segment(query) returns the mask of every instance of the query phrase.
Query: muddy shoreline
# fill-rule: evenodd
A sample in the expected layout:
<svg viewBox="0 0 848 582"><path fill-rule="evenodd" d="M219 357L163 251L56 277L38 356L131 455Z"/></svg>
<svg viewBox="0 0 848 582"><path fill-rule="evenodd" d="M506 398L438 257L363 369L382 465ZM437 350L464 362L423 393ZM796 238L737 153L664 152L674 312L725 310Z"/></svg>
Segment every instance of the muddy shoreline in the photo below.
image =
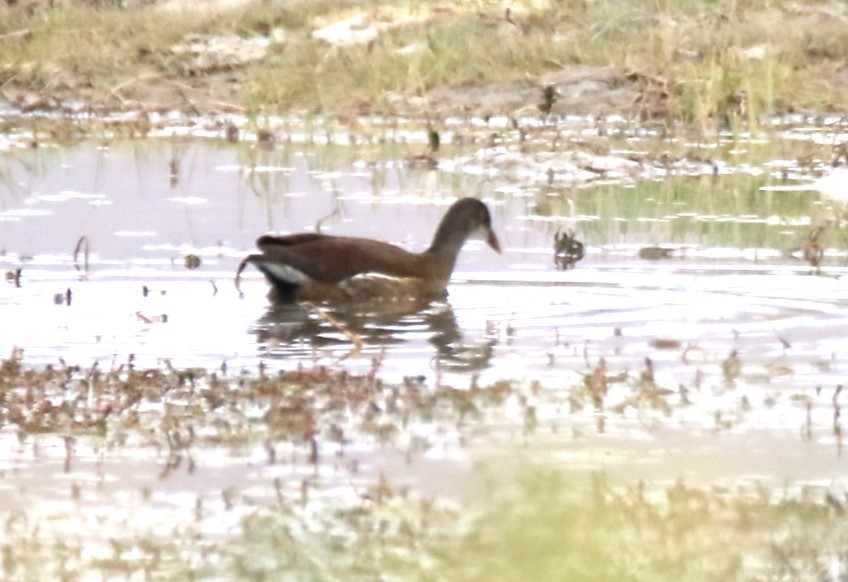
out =
<svg viewBox="0 0 848 582"><path fill-rule="evenodd" d="M323 117L354 130L359 116L411 119L434 123L447 118L535 117L541 120L574 116L602 121L613 116L635 123L656 124L667 130L692 129L705 135L742 126L752 129L774 117L796 115L807 117L841 115L848 91L848 71L836 50L839 34L819 39L827 48L759 37L782 29L828 33L828 19L845 19L844 6L799 3L772 11L758 6L740 14L721 4L693 14L686 11L653 12L635 2L631 16L607 22L601 6L584 6L572 15L545 2L519 2L476 9L427 1L418 6L375 6L368 10L352 5L332 11L297 3L288 7L268 7L257 1L203 3L203 7L172 1L130 3L119 9L72 0L58 4L34 1L24 6L13 3L1 13L8 29L0 38L12 59L0 77L0 109L7 120L26 114L105 117L119 113L158 114L175 113L198 117L221 115ZM452 44L465 28L470 39L505 47L505 55L491 55L488 69L469 45ZM784 58L797 62L798 78L781 84L765 79ZM392 82L347 75L345 69L368 68L369 60ZM664 55L638 54L650 47L652 31L668 33ZM611 46L605 64L591 61L594 44ZM644 47L633 46L628 34L648 32ZM73 25L74 18L98 23L88 33ZM807 93L792 95L806 84L824 101L815 103ZM473 66L466 71L459 54L468 50ZM762 30L745 28L758 19L770 24ZM579 17L589 19L588 26L571 29ZM457 67L439 76L439 67Z"/></svg>

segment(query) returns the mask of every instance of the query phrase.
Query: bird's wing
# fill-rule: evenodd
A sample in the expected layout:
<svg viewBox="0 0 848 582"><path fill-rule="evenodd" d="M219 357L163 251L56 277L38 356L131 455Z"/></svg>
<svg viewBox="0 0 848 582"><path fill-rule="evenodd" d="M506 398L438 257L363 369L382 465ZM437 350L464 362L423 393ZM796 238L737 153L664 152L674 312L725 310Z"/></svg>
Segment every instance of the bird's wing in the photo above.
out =
<svg viewBox="0 0 848 582"><path fill-rule="evenodd" d="M343 237L307 233L280 237L262 236L256 243L262 252L261 260L265 264L276 263L287 266L276 269L280 275L292 268L304 276L325 283L334 284L359 274L374 272L397 277L426 277L428 273L427 265L420 255L406 251L388 243L361 238ZM297 275L292 275L291 282L296 283Z"/></svg>

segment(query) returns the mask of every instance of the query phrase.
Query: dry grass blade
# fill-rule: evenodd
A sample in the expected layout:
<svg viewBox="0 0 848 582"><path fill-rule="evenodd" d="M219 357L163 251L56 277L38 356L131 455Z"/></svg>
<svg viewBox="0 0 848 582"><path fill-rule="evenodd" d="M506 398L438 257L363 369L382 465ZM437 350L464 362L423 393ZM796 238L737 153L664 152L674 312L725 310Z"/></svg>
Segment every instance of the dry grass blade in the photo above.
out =
<svg viewBox="0 0 848 582"><path fill-rule="evenodd" d="M235 286L237 291L238 291L239 297L243 297L243 293L240 287L240 280L241 274L246 267L249 261L249 257L247 257L241 261L237 269L236 275L234 281Z"/></svg>
<svg viewBox="0 0 848 582"><path fill-rule="evenodd" d="M344 324L337 319L326 310L312 303L304 302L303 304L318 313L322 318L348 338L353 344L353 348L341 360L357 355L360 353L364 345L362 338L357 334L352 331Z"/></svg>
<svg viewBox="0 0 848 582"><path fill-rule="evenodd" d="M25 40L29 39L32 35L32 31L28 29L21 29L23 30L18 30L0 34L0 41L15 40Z"/></svg>
<svg viewBox="0 0 848 582"><path fill-rule="evenodd" d="M315 228L316 233L321 234L321 230L324 223L329 220L340 214L340 210L338 205L333 211L316 221Z"/></svg>

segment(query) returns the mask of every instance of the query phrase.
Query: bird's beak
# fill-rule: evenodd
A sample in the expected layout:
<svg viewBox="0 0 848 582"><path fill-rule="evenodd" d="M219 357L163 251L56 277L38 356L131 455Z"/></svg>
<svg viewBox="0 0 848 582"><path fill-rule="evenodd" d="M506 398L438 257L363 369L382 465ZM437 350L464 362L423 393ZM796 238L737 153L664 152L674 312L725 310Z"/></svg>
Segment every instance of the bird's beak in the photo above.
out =
<svg viewBox="0 0 848 582"><path fill-rule="evenodd" d="M502 253L499 241L496 235L492 229L489 229L486 238L486 243L494 250L499 254Z"/></svg>

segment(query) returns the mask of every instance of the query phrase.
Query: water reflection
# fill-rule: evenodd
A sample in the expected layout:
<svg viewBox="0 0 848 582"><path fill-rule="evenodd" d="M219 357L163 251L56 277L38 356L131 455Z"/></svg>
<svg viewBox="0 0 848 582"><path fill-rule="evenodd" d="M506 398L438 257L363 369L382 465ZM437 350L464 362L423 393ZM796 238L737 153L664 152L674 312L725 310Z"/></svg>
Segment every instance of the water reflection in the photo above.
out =
<svg viewBox="0 0 848 582"><path fill-rule="evenodd" d="M265 355L272 358L287 358L339 348L342 353L353 353L366 346L379 352L391 346L398 346L421 336L435 349L431 364L433 368L462 373L481 371L489 366L497 343L495 338L488 336L481 339L470 339L466 337L451 306L446 303L425 304L420 301L390 301L365 309L350 306L332 309L305 305L273 305L257 321L252 330Z"/></svg>

